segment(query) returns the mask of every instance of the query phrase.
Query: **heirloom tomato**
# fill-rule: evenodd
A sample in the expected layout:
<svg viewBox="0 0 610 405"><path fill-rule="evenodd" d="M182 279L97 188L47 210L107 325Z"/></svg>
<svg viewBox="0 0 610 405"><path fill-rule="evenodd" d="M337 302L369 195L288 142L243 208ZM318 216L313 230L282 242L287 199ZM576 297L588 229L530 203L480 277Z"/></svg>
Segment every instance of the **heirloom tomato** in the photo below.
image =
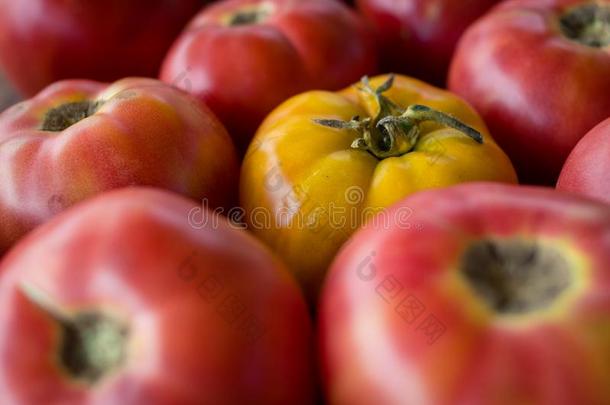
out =
<svg viewBox="0 0 610 405"><path fill-rule="evenodd" d="M610 118L608 118L593 129L582 138L570 154L564 165L557 184L558 189L585 195L610 203Z"/></svg>
<svg viewBox="0 0 610 405"><path fill-rule="evenodd" d="M468 100L481 114L496 139L512 160L522 181L528 183L554 185L567 156L582 137L597 124L610 115L610 0L508 0L501 3L472 25L465 33L459 43L450 68L449 89Z"/></svg>
<svg viewBox="0 0 610 405"><path fill-rule="evenodd" d="M499 0L409 0L405 1L387 0L357 0L356 3L360 12L374 27L381 53L381 68L386 71L409 74L436 84L444 86L450 62L457 42L467 27L490 8Z"/></svg>
<svg viewBox="0 0 610 405"><path fill-rule="evenodd" d="M393 213L406 208L413 210L410 228L395 220L387 225L371 224L356 234L332 265L324 288L319 312L322 365L328 404L441 405L606 405L610 403L610 208L606 205L546 188L492 184L463 184L446 189L423 192L403 200L388 210Z"/></svg>
<svg viewBox="0 0 610 405"><path fill-rule="evenodd" d="M243 231L232 228L227 221L208 210L201 211L195 202L165 191L135 188L110 191L74 207L31 233L7 255L0 269L0 318L3 324L0 339L0 397L3 405L90 405L311 404L313 400L313 369L310 319L304 299L296 283L280 262L260 243ZM187 220L197 211L197 224Z"/></svg>
<svg viewBox="0 0 610 405"><path fill-rule="evenodd" d="M146 76L155 77L165 54L188 20L201 8L205 1L198 0L36 0L0 0L0 65L14 84L25 96L32 96L48 85L59 80L76 78L104 81L113 81L128 76Z"/></svg>
<svg viewBox="0 0 610 405"><path fill-rule="evenodd" d="M358 15L346 5L336 0L227 0L208 6L193 20L171 49L162 67L161 78L201 98L219 116L242 151L246 149L258 125L272 109L291 96L310 89L323 89L336 90L375 70L377 63L372 35Z"/></svg>
<svg viewBox="0 0 610 405"><path fill-rule="evenodd" d="M406 196L420 190L442 187L475 180L484 180L515 183L517 179L511 163L488 133L484 123L468 104L453 94L408 77L380 76L337 93L321 91L303 93L283 103L262 124L246 155L242 169L240 196L250 229L284 258L308 292L310 298L314 297L328 265L339 248L356 228L379 211Z"/></svg>
<svg viewBox="0 0 610 405"><path fill-rule="evenodd" d="M49 86L34 98L16 105L0 114L0 253L27 232L72 204L107 190L134 185L144 185L167 189L198 200L206 198L211 206L226 206L236 201L238 166L236 154L229 135L211 111L196 99L177 89L153 79L125 79L110 85L89 81L65 81Z"/></svg>

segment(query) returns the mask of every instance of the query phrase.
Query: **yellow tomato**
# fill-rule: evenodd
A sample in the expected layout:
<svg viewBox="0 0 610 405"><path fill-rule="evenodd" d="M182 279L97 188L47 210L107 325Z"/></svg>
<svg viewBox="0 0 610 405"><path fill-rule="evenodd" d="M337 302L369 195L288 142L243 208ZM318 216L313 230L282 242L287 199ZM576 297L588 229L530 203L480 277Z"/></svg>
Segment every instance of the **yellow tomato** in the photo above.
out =
<svg viewBox="0 0 610 405"><path fill-rule="evenodd" d="M516 174L508 158L491 137L483 121L467 103L453 94L408 77L386 75L367 80L340 92L310 91L291 98L270 114L259 129L245 157L240 185L241 199L249 229L283 258L293 271L311 299L315 298L327 268L337 252L355 230L368 220L388 220L380 210L417 191L448 186L469 181L517 182ZM408 227L408 211L399 219ZM363 252L363 259L373 252Z"/></svg>

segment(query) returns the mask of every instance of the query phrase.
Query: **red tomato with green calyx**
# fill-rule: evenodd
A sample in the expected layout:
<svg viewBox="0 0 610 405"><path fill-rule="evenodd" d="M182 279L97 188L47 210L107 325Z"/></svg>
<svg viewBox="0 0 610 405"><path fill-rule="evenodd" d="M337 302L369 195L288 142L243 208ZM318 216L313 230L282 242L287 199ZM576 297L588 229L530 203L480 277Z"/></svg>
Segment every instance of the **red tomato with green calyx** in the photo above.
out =
<svg viewBox="0 0 610 405"><path fill-rule="evenodd" d="M199 14L176 42L165 60L161 74L162 79L194 94L206 102L226 126L241 150L245 151L259 124L272 109L291 96L309 89L321 89L336 90L356 81L365 74L373 73L376 67L376 58L372 36L356 13L338 1L318 0L229 0L210 5Z"/></svg>
<svg viewBox="0 0 610 405"><path fill-rule="evenodd" d="M179 90L153 79L125 79L110 85L87 81L65 81L51 85L31 100L20 103L0 114L0 253L33 228L75 203L107 190L134 185L151 186L171 190L197 200L206 199L211 208L232 204L237 187L238 162L230 137L212 112L194 98Z"/></svg>
<svg viewBox="0 0 610 405"><path fill-rule="evenodd" d="M545 188L512 186L487 183L470 183L440 190L421 192L396 204L383 217L392 222L372 222L352 238L332 265L323 293L319 311L321 351L328 404L402 404L441 405L460 404L483 405L534 404L545 405L610 404L610 228L610 206ZM398 214L405 209L413 213L406 220Z"/></svg>
<svg viewBox="0 0 610 405"><path fill-rule="evenodd" d="M110 192L75 207L32 233L7 256L0 269L0 318L4 327L0 339L0 395L3 405L50 404L194 405L199 404L312 404L311 326L305 303L297 286L279 262L254 239L208 211L201 213L207 222L195 227L186 219L198 207L187 199L159 190L131 188Z"/></svg>
<svg viewBox="0 0 610 405"><path fill-rule="evenodd" d="M483 117L494 137L511 158L522 182L549 185L554 185L567 156L584 134L610 115L610 0L510 0L503 2L469 28L460 41L450 69L449 88L469 101Z"/></svg>

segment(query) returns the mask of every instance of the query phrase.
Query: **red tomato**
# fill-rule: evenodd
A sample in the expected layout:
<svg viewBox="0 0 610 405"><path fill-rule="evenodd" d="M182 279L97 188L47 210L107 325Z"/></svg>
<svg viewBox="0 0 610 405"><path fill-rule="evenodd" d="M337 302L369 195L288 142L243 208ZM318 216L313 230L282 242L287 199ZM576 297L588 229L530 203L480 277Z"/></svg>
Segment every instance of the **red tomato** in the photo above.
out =
<svg viewBox="0 0 610 405"><path fill-rule="evenodd" d="M562 190L590 196L610 203L610 183L609 179L610 171L610 117L597 126L581 139L569 156L564 166L558 181L557 188Z"/></svg>
<svg viewBox="0 0 610 405"><path fill-rule="evenodd" d="M194 203L166 192L142 189L124 189L106 194L75 207L31 234L8 255L0 269L0 316L3 332L0 336L0 396L3 404L134 404L179 405L198 404L304 404L312 402L311 326L305 303L296 284L281 265L256 241L244 232L231 228L225 220L207 211L197 211ZM193 212L209 222L194 227L187 219Z"/></svg>
<svg viewBox="0 0 610 405"><path fill-rule="evenodd" d="M0 112L19 101L19 97L16 92L13 88L6 80L1 71L0 72Z"/></svg>
<svg viewBox="0 0 610 405"><path fill-rule="evenodd" d="M449 80L449 88L469 101L481 113L493 136L507 153L515 165L521 180L528 183L555 184L563 163L580 138L595 125L610 115L610 11L610 0L509 0L501 4L469 28L461 40L452 63Z"/></svg>
<svg viewBox="0 0 610 405"><path fill-rule="evenodd" d="M112 81L128 76L156 76L163 57L173 41L188 21L206 1L199 0L89 0L85 1L9 0L0 0L0 63L14 84L26 95L33 95L44 87L60 79L83 78L104 81Z"/></svg>
<svg viewBox="0 0 610 405"><path fill-rule="evenodd" d="M497 0L400 0L357 0L356 3L360 11L375 29L381 53L381 63L383 71L405 73L428 81L444 87L451 58L458 40L466 28L476 19L499 1Z"/></svg>
<svg viewBox="0 0 610 405"><path fill-rule="evenodd" d="M374 71L377 64L372 38L357 15L344 4L333 0L228 0L211 5L198 15L172 48L162 68L161 78L195 94L207 103L227 127L241 149L245 150L258 125L272 109L290 96L309 89L339 89Z"/></svg>
<svg viewBox="0 0 610 405"><path fill-rule="evenodd" d="M491 184L470 184L420 193L399 203L372 221L348 243L331 268L323 294L319 315L321 331L322 357L328 404L509 405L514 404L562 405L610 403L610 216L610 207L549 189Z"/></svg>
<svg viewBox="0 0 610 405"><path fill-rule="evenodd" d="M207 198L211 207L230 204L236 196L238 164L234 148L226 131L211 112L197 100L178 90L154 79L126 79L109 86L91 81L65 81L50 86L33 99L16 105L0 115L0 253L24 234L70 205L106 190L133 185L146 185L168 189L195 199Z"/></svg>

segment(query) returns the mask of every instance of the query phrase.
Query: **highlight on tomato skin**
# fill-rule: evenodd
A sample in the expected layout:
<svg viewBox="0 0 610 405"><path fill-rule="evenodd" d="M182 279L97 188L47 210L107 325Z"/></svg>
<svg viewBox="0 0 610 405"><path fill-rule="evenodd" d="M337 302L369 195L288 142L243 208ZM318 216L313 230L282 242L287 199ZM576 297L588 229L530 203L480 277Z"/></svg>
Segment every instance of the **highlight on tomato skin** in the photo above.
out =
<svg viewBox="0 0 610 405"><path fill-rule="evenodd" d="M232 405L236 404L423 405L610 405L610 0L0 0L0 405Z"/></svg>
<svg viewBox="0 0 610 405"><path fill-rule="evenodd" d="M581 138L598 123L610 116L610 34L610 2L606 0L595 1L581 0L510 0L502 2L468 28L459 43L450 68L448 87L473 105L489 126L491 132L514 164L523 183L554 186L565 160Z"/></svg>
<svg viewBox="0 0 610 405"><path fill-rule="evenodd" d="M297 277L311 302L315 303L328 266L343 243L362 225L396 201L419 191L473 181L517 182L516 174L508 158L496 144L478 114L463 100L451 93L407 76L383 75L362 81L339 92L311 91L293 97L274 110L261 125L243 160L240 183L240 198L249 230L271 247L287 264Z"/></svg>
<svg viewBox="0 0 610 405"><path fill-rule="evenodd" d="M471 183L418 193L399 202L388 210L391 214L408 208L412 213L407 224L398 220L388 224L370 223L356 233L341 251L331 266L318 309L320 359L326 402L330 404L455 404L492 405L526 403L545 405L604 404L610 402L610 362L610 205L546 188L486 183Z"/></svg>
<svg viewBox="0 0 610 405"><path fill-rule="evenodd" d="M272 109L291 96L307 90L318 89L337 90L357 80L363 75L377 73L377 56L372 33L357 13L338 0L229 0L214 3L200 12L176 41L166 57L160 73L161 79L195 95L205 102L219 117L231 134L239 150L244 153L259 124Z"/></svg>
<svg viewBox="0 0 610 405"><path fill-rule="evenodd" d="M40 404L106 404L137 405L147 403L162 405L230 404L245 403L270 404L313 404L314 379L311 321L301 292L282 264L259 242L209 210L204 212L207 222L198 227L191 226L186 219L197 203L172 193L149 188L129 188L112 191L84 202L61 214L29 235L4 259L0 268L0 317L3 325L0 337L0 397L5 405Z"/></svg>
<svg viewBox="0 0 610 405"><path fill-rule="evenodd" d="M79 80L69 80L53 84L31 99L18 104L0 114L0 254L4 252L25 234L73 204L108 190L136 185L151 186L173 191L199 201L205 199L212 208L236 204L238 161L234 147L226 130L210 110L195 98L155 79L129 78L110 84Z"/></svg>
<svg viewBox="0 0 610 405"><path fill-rule="evenodd" d="M608 180L608 173L610 173L610 117L602 122L590 131L583 137L572 151L564 164L557 183L557 189L569 192L580 194L601 200L610 204L610 183Z"/></svg>

